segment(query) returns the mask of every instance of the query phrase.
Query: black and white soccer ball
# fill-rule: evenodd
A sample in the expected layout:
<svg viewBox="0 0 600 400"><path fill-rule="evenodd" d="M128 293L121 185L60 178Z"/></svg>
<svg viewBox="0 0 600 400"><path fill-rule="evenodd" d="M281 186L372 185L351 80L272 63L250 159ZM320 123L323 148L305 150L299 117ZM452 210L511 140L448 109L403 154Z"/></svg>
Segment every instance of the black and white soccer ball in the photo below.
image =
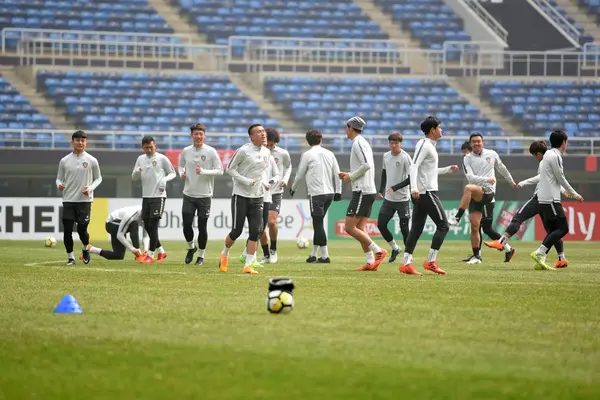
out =
<svg viewBox="0 0 600 400"><path fill-rule="evenodd" d="M294 300L292 294L286 291L277 290L273 290L268 293L266 304L268 312L275 314L286 314L291 312L294 306Z"/></svg>

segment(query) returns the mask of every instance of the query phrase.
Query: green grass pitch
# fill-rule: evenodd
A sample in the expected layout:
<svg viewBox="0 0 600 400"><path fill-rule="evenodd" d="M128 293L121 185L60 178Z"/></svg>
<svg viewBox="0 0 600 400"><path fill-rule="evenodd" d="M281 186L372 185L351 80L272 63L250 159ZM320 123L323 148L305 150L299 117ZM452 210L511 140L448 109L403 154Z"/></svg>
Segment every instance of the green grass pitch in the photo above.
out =
<svg viewBox="0 0 600 400"><path fill-rule="evenodd" d="M468 242L446 242L439 256L440 264L450 274L438 277L420 268L430 243L420 242L414 259L423 276L399 275L398 264L383 263L378 272L355 272L365 261L358 245L352 242L330 242L331 265L306 265L307 250L300 250L291 242L280 244L280 264L259 269L260 276L241 276L240 243L233 248L228 274L219 273L217 263L222 241L210 241L205 267L184 266L185 243L166 243L168 257L164 264L140 265L128 253L126 261L110 262L95 256L89 265L64 266L65 254L61 243L54 249L44 248L42 242L0 242L0 399L278 399L517 399L600 399L600 248L595 243L566 243L569 268L557 271L534 271L528 254L538 245L534 243L516 243L517 254L511 264L504 264L502 254L486 248L482 265L467 265L458 261L471 251ZM270 315L264 308L269 276L291 276L296 284L294 311L288 315ZM56 315L52 311L64 294L74 294L85 312L81 315ZM555 261L554 249L548 260Z"/></svg>

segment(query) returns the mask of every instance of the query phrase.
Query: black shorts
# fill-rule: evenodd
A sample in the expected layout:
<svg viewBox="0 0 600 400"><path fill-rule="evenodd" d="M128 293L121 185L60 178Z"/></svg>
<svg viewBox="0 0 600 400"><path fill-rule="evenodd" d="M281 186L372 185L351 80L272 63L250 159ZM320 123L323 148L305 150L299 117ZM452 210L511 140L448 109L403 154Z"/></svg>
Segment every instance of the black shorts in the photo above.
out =
<svg viewBox="0 0 600 400"><path fill-rule="evenodd" d="M270 207L272 203L264 202L263 205L262 219L263 225L263 231L266 226L267 226Z"/></svg>
<svg viewBox="0 0 600 400"><path fill-rule="evenodd" d="M469 212L473 212L473 211L482 213L482 218L493 218L494 200L494 193L484 193L481 201L477 202L471 200L468 208Z"/></svg>
<svg viewBox="0 0 600 400"><path fill-rule="evenodd" d="M64 202L62 212L62 219L71 221L75 221L79 225L84 225L89 223L91 215L91 202Z"/></svg>
<svg viewBox="0 0 600 400"><path fill-rule="evenodd" d="M196 215L196 211L199 219L204 218L208 219L210 215L211 205L211 198L209 197L196 198L188 196L184 194L183 196L182 209L182 214L189 214Z"/></svg>
<svg viewBox="0 0 600 400"><path fill-rule="evenodd" d="M389 220L389 219L393 218L394 214L397 213L400 219L410 219L410 201L399 201L397 202L384 199L383 204L380 209L379 215L384 217Z"/></svg>
<svg viewBox="0 0 600 400"><path fill-rule="evenodd" d="M165 200L167 200L163 197L157 197L155 198L143 198L142 203L142 210L141 214L143 219L162 219L162 214L164 210Z"/></svg>
<svg viewBox="0 0 600 400"><path fill-rule="evenodd" d="M545 222L555 222L562 219L566 219L565 213L561 203L559 202L552 202L554 203L546 204L540 203L539 206L540 211L540 215Z"/></svg>
<svg viewBox="0 0 600 400"><path fill-rule="evenodd" d="M357 217L370 217L372 206L375 200L375 194L363 194L362 191L354 191L352 194L352 198L347 209L346 216Z"/></svg>
<svg viewBox="0 0 600 400"><path fill-rule="evenodd" d="M269 205L269 210L271 211L275 211L278 213L280 212L282 199L283 193L278 193L280 194L273 194L272 197L272 201Z"/></svg>
<svg viewBox="0 0 600 400"><path fill-rule="evenodd" d="M264 207L263 197L255 198L249 198L238 195L233 195L231 202L232 224L232 229L229 235L231 239L236 240L242 233L246 219L248 220L248 224L249 238L255 242L262 232L262 222Z"/></svg>
<svg viewBox="0 0 600 400"><path fill-rule="evenodd" d="M328 209L332 203L334 196L333 194L326 194L324 195L309 196L309 202L310 206L311 216L324 217L328 210Z"/></svg>
<svg viewBox="0 0 600 400"><path fill-rule="evenodd" d="M540 213L540 204L539 206L537 195L535 195L522 205L513 216L512 220L521 224L526 221Z"/></svg>

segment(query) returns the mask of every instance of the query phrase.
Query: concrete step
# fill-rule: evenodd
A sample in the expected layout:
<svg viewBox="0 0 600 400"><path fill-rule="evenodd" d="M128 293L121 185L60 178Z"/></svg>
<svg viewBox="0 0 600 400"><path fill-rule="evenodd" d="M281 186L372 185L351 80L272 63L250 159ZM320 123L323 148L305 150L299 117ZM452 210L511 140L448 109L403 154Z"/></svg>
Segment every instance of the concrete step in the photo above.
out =
<svg viewBox="0 0 600 400"><path fill-rule="evenodd" d="M205 44L209 43L207 36L201 33L198 29L196 25L191 22L182 14L180 9L176 5L172 4L167 0L148 0L148 2L165 20L174 31L177 34L186 35L190 35L192 42L196 44Z"/></svg>

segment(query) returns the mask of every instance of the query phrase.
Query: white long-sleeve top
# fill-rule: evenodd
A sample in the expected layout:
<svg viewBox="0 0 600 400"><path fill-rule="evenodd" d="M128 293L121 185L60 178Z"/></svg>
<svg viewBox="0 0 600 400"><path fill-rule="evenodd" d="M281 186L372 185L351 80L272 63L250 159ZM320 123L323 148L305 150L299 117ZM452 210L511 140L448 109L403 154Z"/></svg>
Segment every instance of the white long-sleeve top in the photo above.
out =
<svg viewBox="0 0 600 400"><path fill-rule="evenodd" d="M263 201L265 203L272 203L272 191L275 186L279 186L281 175L275 160L274 157L270 156L269 165L265 171L263 183L265 191L264 190Z"/></svg>
<svg viewBox="0 0 600 400"><path fill-rule="evenodd" d="M187 196L195 198L204 198L213 196L214 188L214 176L223 175L223 170L222 163L216 149L204 143L199 149L192 145L185 147L181 152L178 163L178 171L180 176L186 175L183 192ZM196 173L196 168L199 164L201 168L200 173Z"/></svg>
<svg viewBox="0 0 600 400"><path fill-rule="evenodd" d="M474 152L467 154L463 159L463 169L469 183L483 187L482 188L485 193L496 193L496 183L492 184L488 182L488 179L493 177L495 180L495 170L497 169L500 174L512 185L513 179L510 173L506 167L502 162L498 154L493 150L487 149L483 149L481 153L477 154Z"/></svg>
<svg viewBox="0 0 600 400"><path fill-rule="evenodd" d="M154 198L167 197L166 188L166 183L176 177L176 173L169 159L163 154L156 152L150 157L144 154L137 158L132 175L132 180L136 181L141 178L142 184L142 197L147 198ZM142 170L140 173L140 167Z"/></svg>
<svg viewBox="0 0 600 400"><path fill-rule="evenodd" d="M410 168L410 178L411 192L416 193L423 194L429 191L437 191L439 187L438 184L438 175L443 174L451 173L451 167L438 168L439 160L438 154L436 148L436 142L428 138L424 138L418 141L415 150L415 155L413 158L413 163Z"/></svg>
<svg viewBox="0 0 600 400"><path fill-rule="evenodd" d="M406 186L395 191L391 196L387 194L387 189L405 180L408 176L412 160L409 154L405 151L401 149L400 153L394 156L390 150L383 155L383 168L386 174L386 180L384 198L387 200L395 202L410 201L409 187Z"/></svg>
<svg viewBox="0 0 600 400"><path fill-rule="evenodd" d="M284 192L284 188L279 184L283 182L287 185L289 181L292 171L291 158L288 151L276 145L271 151L271 155L274 159L280 174L279 182L271 187L271 194L279 194Z"/></svg>
<svg viewBox="0 0 600 400"><path fill-rule="evenodd" d="M539 163L538 170L538 174L535 176L531 177L519 182L517 186L523 187L532 185L536 185L534 190L533 195L537 195L537 193L539 189L540 173L543 160L542 159ZM566 195L567 193L561 185L561 194Z"/></svg>
<svg viewBox="0 0 600 400"><path fill-rule="evenodd" d="M334 154L320 145L314 145L307 151L303 153L292 186L291 190L295 192L302 180L305 180L307 188L308 195L313 196L338 193L341 194L342 190L342 182L338 176L340 170L338 162Z"/></svg>
<svg viewBox="0 0 600 400"><path fill-rule="evenodd" d="M119 226L117 234L117 239L128 249L132 252L136 250L131 241L127 239L126 235L132 222L137 222L141 225L143 225L141 214L142 206L129 206L114 210L115 211L111 212L107 220L108 223L118 224ZM148 235L145 229L143 229L143 242Z"/></svg>
<svg viewBox="0 0 600 400"><path fill-rule="evenodd" d="M85 151L80 154L71 153L61 159L59 163L58 171L56 181L56 186L64 185L62 196L63 202L93 202L93 191L99 186L102 181L102 177L97 159ZM87 186L89 190L87 195L81 192Z"/></svg>
<svg viewBox="0 0 600 400"><path fill-rule="evenodd" d="M562 161L562 156L560 150L553 148L545 153L539 168L540 176L537 193L539 204L549 204L553 202L560 202L561 198L561 186L568 192L574 196L580 196L573 188L565 178Z"/></svg>
<svg viewBox="0 0 600 400"><path fill-rule="evenodd" d="M352 141L352 144L350 160L350 177L352 185L352 191L360 191L364 194L373 194L377 193L375 181L375 171L373 154L371 146L365 138L361 135L357 135Z"/></svg>
<svg viewBox="0 0 600 400"><path fill-rule="evenodd" d="M247 143L238 149L233 156L225 170L228 175L232 177L233 181L233 195L237 195L249 198L263 198L265 189L263 184L264 174L270 162L270 152L265 146L256 146L252 143Z"/></svg>

